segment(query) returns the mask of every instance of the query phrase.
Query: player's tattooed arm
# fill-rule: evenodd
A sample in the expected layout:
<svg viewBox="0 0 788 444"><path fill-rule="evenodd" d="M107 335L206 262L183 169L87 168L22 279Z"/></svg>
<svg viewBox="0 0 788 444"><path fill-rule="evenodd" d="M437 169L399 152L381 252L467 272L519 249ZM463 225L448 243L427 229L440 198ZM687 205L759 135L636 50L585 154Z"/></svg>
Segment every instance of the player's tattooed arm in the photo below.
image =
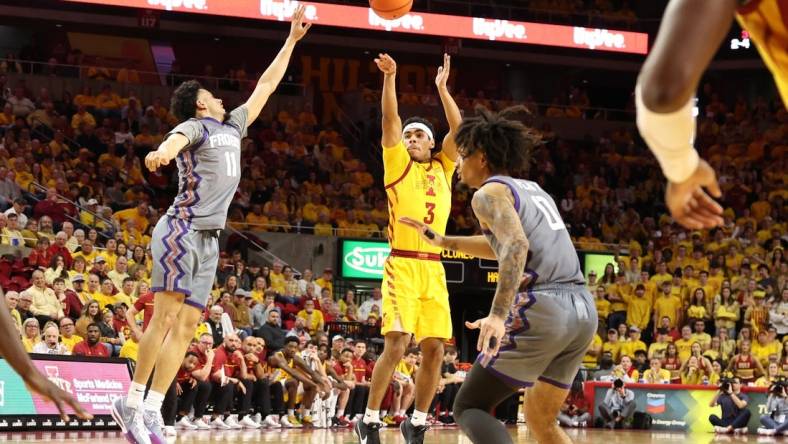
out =
<svg viewBox="0 0 788 444"><path fill-rule="evenodd" d="M472 201L472 207L479 221L491 231L498 241L499 246L496 252L499 265L499 275L497 288L490 312L492 315L504 318L508 315L515 295L521 283L529 246L527 238L523 230L521 221L514 207L513 198L509 190L505 185L493 183L480 188L474 195Z"/></svg>

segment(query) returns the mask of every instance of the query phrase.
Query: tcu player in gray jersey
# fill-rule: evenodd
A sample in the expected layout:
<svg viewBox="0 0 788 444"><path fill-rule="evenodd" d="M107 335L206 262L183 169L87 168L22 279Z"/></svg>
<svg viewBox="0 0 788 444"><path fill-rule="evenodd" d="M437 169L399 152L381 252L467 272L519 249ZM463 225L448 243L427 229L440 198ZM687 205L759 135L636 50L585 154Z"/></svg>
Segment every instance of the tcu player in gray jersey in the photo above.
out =
<svg viewBox="0 0 788 444"><path fill-rule="evenodd" d="M310 24L303 24L304 6L299 6L294 12L288 37L283 47L261 77L247 102L229 113L225 112L222 101L195 81L186 81L173 92L171 107L173 114L183 122L171 131L156 151L149 153L145 160L146 167L152 172L176 159L179 176L179 193L167 212L158 222L153 232L151 247L153 256L152 289L155 293L153 317L139 344L139 357L128 396L113 402L112 413L128 440L134 444L163 444L165 440L160 410L164 395L174 379L201 315L209 299L218 261L218 231L224 228L228 209L240 180L240 140L245 136L247 127L256 120L263 107L284 76L295 45L308 31ZM144 399L145 386L153 373L150 390Z"/></svg>
<svg viewBox="0 0 788 444"><path fill-rule="evenodd" d="M526 386L525 406L529 429L540 443L572 442L556 424L556 417L596 330L597 315L592 295L586 289L578 258L569 235L552 198L534 182L516 178L526 173L531 151L538 143L538 138L521 123L507 118L524 108L511 108L496 114L477 106L477 115L463 121L455 137L460 157L457 170L462 182L477 190L472 198L472 207L484 234L476 236L440 236L418 221L408 220L404 222L419 230L423 238L432 244L478 257L497 260L499 264L499 280L489 316L466 324L467 328L480 330L477 348L481 353L457 395L454 407L455 420L474 443L512 443L504 426L488 413L498 404Z"/></svg>

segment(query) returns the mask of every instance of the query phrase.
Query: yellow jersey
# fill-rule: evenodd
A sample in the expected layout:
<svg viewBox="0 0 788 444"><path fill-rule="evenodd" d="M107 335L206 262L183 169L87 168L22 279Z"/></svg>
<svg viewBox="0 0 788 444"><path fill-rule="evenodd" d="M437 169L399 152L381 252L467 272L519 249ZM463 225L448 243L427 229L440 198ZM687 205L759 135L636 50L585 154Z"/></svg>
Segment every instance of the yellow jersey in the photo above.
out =
<svg viewBox="0 0 788 444"><path fill-rule="evenodd" d="M773 0L769 1L751 0L738 9L736 17L742 28L746 29L754 42L764 62L773 75L784 104L788 104L788 53L786 49L788 45L788 27L785 22L788 11L788 0Z"/></svg>
<svg viewBox="0 0 788 444"><path fill-rule="evenodd" d="M593 368L597 367L597 357L586 353L583 359L582 364L584 368ZM595 334L593 339L589 346L589 351L593 347L600 346L600 352L601 354L602 338L597 334Z"/></svg>
<svg viewBox="0 0 788 444"><path fill-rule="evenodd" d="M418 231L399 222L400 218L407 217L424 223L440 235L444 235L451 208L451 181L457 164L441 152L431 158L429 162L415 162L410 156L402 140L396 146L383 148L384 179L389 208L389 222L387 235L392 250L398 250L423 253L440 254L442 248L430 245L421 239Z"/></svg>

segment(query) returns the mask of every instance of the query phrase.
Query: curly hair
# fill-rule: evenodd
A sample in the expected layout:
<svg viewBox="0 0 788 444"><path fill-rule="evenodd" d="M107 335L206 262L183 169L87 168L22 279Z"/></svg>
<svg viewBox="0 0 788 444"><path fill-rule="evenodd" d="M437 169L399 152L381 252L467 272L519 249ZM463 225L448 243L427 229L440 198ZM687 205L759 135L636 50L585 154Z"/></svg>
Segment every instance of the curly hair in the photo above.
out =
<svg viewBox="0 0 788 444"><path fill-rule="evenodd" d="M196 117L196 113L197 107L196 102L198 93L202 86L197 80L189 80L177 87L173 94L171 99L170 110L173 115L180 121L184 121Z"/></svg>
<svg viewBox="0 0 788 444"><path fill-rule="evenodd" d="M454 139L460 153L464 158L480 150L485 154L491 173L497 174L501 173L516 177L524 177L528 172L530 166L532 154L535 148L542 144L541 137L538 133L521 122L511 118L515 115L529 112L524 106L513 106L496 113L482 106L476 106L476 116L465 118L458 129Z"/></svg>

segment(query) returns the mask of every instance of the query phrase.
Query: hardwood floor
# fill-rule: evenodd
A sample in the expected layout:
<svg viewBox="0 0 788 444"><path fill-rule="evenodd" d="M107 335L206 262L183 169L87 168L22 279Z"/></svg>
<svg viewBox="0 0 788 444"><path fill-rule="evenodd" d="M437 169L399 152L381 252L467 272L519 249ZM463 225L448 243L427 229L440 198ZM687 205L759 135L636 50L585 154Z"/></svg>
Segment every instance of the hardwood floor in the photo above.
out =
<svg viewBox="0 0 788 444"><path fill-rule="evenodd" d="M178 444L191 444L214 443L239 444L275 443L284 444L354 444L358 442L350 430L327 430L323 429L295 430L262 430L191 432L180 431L176 440L168 442ZM782 441L788 442L788 438L760 437L754 435L734 436L716 436L710 433L695 435L646 431L634 431L582 430L566 430L574 443L628 444L633 443L690 443L694 444L719 443L776 443ZM5 433L0 435L0 443L50 443L54 441L82 444L125 444L126 442L119 432L112 431L80 432L69 432ZM434 428L427 433L424 444L471 444L458 428ZM525 425L510 428L515 443L537 443L529 434ZM381 437L382 444L402 444L403 440L397 429L390 428L382 430Z"/></svg>

